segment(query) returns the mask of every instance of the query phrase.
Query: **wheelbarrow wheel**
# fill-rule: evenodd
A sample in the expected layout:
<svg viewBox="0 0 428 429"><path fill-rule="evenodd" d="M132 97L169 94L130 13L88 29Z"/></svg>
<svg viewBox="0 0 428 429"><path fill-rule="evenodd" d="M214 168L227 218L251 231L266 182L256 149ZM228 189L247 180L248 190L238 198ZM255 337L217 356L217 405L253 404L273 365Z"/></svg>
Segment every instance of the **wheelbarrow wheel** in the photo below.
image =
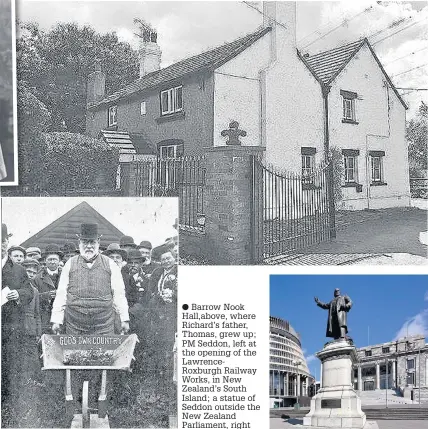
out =
<svg viewBox="0 0 428 429"><path fill-rule="evenodd" d="M90 426L90 420L89 399L89 381L85 381L83 382L82 395L82 427L85 428L89 428Z"/></svg>

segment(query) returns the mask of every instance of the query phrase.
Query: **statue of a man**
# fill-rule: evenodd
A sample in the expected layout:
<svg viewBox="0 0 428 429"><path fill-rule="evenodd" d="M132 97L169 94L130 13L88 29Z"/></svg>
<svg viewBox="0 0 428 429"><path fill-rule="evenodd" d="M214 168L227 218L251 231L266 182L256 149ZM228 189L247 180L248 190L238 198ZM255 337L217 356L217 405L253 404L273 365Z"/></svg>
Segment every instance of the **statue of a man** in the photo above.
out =
<svg viewBox="0 0 428 429"><path fill-rule="evenodd" d="M327 325L326 336L336 339L345 338L348 332L347 325L347 312L352 308L352 300L347 296L341 296L340 290L336 288L334 292L334 299L327 304L322 302L315 296L315 301L320 308L329 310Z"/></svg>

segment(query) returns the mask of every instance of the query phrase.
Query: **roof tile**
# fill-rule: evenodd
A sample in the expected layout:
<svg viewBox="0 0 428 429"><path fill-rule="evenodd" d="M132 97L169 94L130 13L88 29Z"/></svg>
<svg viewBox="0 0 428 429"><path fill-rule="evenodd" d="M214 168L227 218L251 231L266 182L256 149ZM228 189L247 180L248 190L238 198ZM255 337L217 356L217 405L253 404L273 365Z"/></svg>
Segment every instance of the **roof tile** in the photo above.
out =
<svg viewBox="0 0 428 429"><path fill-rule="evenodd" d="M121 99L129 96L137 92L149 89L170 81L180 78L186 75L205 70L213 70L238 55L271 30L270 27L261 27L256 31L238 39L192 57L182 60L167 67L148 74L140 78L118 91L112 94L100 101L88 107L90 109L99 106L115 102Z"/></svg>

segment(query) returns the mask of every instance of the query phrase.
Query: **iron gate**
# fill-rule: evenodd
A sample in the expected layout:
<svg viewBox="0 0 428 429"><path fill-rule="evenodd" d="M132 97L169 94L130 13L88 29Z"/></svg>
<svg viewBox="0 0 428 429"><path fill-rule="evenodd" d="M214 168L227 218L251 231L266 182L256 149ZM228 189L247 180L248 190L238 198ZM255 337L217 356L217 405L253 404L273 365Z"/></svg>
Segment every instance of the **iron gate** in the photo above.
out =
<svg viewBox="0 0 428 429"><path fill-rule="evenodd" d="M135 167L136 181L136 192L137 196L148 196L153 197L158 196L179 197L179 210L180 216L179 220L180 226L200 230L204 230L205 224L205 218L204 195L206 175L205 158L198 156L185 156L187 157L139 161Z"/></svg>
<svg viewBox="0 0 428 429"><path fill-rule="evenodd" d="M256 264L271 258L301 250L313 244L327 240L334 236L334 212L331 208L328 185L332 164L323 165L304 176L293 172L282 172L266 167L258 157L252 156L252 238L253 259Z"/></svg>

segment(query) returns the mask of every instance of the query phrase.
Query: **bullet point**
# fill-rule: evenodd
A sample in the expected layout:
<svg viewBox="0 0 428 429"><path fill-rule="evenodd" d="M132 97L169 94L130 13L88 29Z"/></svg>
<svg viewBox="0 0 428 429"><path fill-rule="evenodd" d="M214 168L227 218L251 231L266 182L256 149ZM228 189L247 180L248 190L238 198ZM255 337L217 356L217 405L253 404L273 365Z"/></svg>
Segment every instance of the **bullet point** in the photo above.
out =
<svg viewBox="0 0 428 429"><path fill-rule="evenodd" d="M189 307L188 304L183 304L182 306L183 310L188 310Z"/></svg>

